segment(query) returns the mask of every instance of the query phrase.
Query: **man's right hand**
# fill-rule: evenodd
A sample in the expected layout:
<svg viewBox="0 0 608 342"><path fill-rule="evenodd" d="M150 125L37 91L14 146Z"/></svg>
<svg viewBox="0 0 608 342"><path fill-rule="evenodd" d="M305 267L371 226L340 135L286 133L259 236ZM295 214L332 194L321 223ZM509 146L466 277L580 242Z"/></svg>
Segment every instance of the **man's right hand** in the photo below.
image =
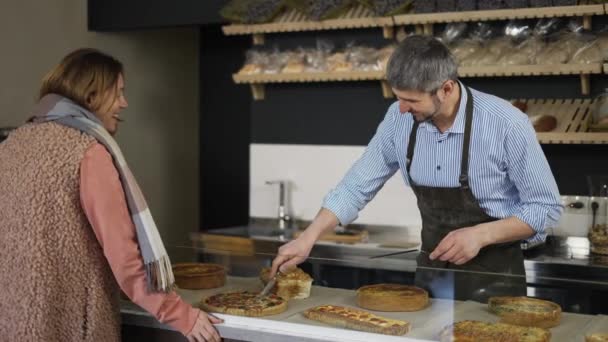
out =
<svg viewBox="0 0 608 342"><path fill-rule="evenodd" d="M279 270L283 273L288 273L299 264L307 259L314 244L315 240L310 238L304 233L299 237L280 247L278 251L278 254L273 261L270 275L271 279Z"/></svg>
<svg viewBox="0 0 608 342"><path fill-rule="evenodd" d="M223 323L223 320L210 315L200 310L198 317L192 330L187 336L188 342L220 342L221 338L219 334L213 325L216 324Z"/></svg>

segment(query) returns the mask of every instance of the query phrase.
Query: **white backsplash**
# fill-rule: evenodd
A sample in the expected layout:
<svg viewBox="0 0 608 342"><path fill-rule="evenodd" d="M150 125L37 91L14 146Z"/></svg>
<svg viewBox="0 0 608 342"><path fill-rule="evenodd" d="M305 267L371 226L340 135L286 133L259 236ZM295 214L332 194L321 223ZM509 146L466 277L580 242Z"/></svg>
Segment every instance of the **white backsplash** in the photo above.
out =
<svg viewBox="0 0 608 342"><path fill-rule="evenodd" d="M575 236L586 237L588 232L589 227L591 227L593 218L592 202L598 202L598 208L596 212L595 223L598 224L606 224L607 222L608 199L605 196L600 198L584 196L569 196L565 195L561 197L564 210L559 223L549 234L561 236ZM568 205L577 202L583 203L583 207L579 209L571 207Z"/></svg>
<svg viewBox="0 0 608 342"><path fill-rule="evenodd" d="M312 220L317 213L325 196L342 178L352 164L364 152L365 146L280 145L276 144L250 144L250 216L255 217L276 217L279 198L278 186L264 184L269 180L288 180L289 192L288 204L291 214L299 219ZM374 225L389 225L403 228L404 235L413 239L420 239L421 220L414 195L410 188L404 185L401 175L397 173L385 185L375 198L361 213L355 223ZM591 209L591 202L597 199L581 196L562 196L563 205L579 201L583 203L583 208L579 209L566 207L558 226L550 229L549 234L568 236L586 236L592 220ZM607 198L600 198L596 219L596 223L606 223L608 203Z"/></svg>

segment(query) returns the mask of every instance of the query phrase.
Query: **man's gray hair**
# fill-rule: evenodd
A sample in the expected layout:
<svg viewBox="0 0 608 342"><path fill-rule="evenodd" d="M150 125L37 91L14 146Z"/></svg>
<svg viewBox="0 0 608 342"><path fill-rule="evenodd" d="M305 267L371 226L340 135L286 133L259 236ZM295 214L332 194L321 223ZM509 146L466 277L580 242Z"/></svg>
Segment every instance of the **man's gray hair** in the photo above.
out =
<svg viewBox="0 0 608 342"><path fill-rule="evenodd" d="M387 70L387 79L390 86L398 90L403 90L429 92L437 90L446 80L458 80L458 66L455 58L444 44L431 36L412 35L403 40L396 48L391 57L388 63Z"/></svg>

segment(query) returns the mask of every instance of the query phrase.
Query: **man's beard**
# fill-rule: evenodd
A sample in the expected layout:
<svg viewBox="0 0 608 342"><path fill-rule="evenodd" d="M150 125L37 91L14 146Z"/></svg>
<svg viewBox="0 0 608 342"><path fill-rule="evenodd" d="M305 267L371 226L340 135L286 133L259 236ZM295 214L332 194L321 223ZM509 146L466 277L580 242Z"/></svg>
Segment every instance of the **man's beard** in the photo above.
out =
<svg viewBox="0 0 608 342"><path fill-rule="evenodd" d="M433 119L440 111L441 104L440 100L435 96L437 95L433 95L432 98L433 103L434 107L434 111L429 115L425 117L421 120L415 120L421 123L427 122Z"/></svg>

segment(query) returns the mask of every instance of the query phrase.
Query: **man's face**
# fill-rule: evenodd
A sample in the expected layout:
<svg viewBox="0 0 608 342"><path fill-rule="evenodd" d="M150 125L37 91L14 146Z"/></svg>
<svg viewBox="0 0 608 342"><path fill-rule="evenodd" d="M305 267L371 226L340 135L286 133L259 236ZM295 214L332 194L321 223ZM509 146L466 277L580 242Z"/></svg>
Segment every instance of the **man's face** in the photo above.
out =
<svg viewBox="0 0 608 342"><path fill-rule="evenodd" d="M399 101L399 109L402 114L411 113L417 122L422 122L430 120L439 113L442 102L439 98L436 91L430 93L426 92L403 90L398 90L393 87L393 91Z"/></svg>

